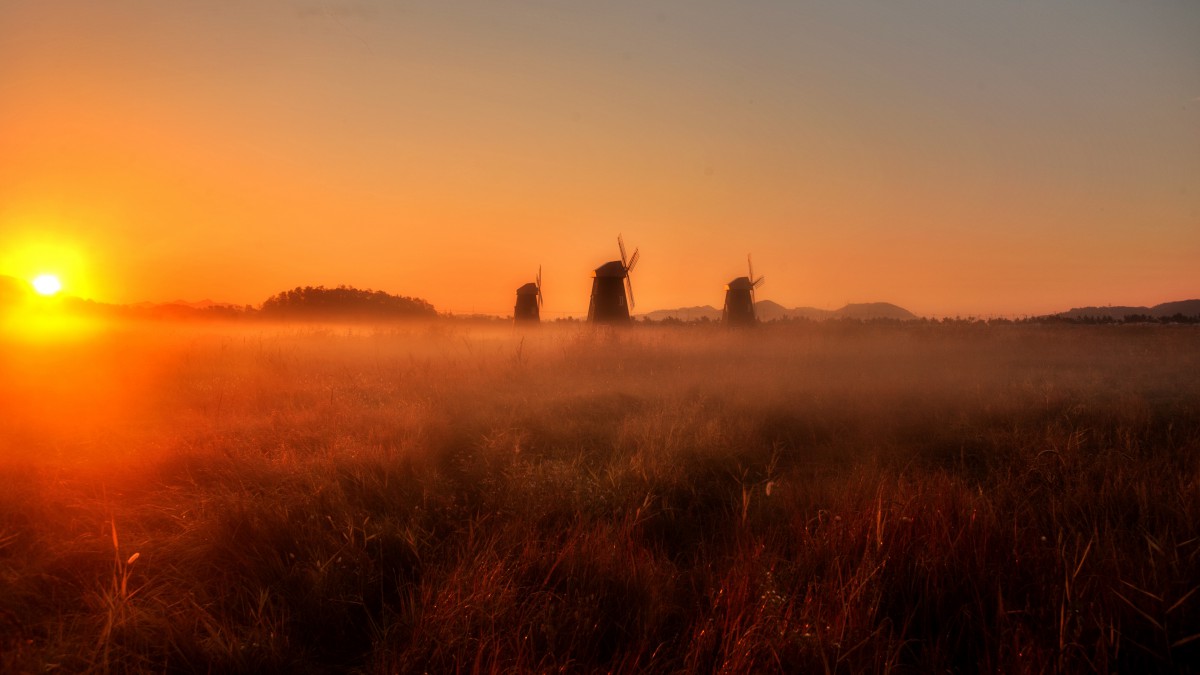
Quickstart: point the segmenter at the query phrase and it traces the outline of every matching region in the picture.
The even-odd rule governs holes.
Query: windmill
[[[530,323],[535,324],[540,322],[540,308],[543,302],[541,271],[540,265],[536,281],[524,284],[516,290],[516,302],[514,310],[514,322],[518,324]]]
[[[618,235],[618,244],[622,258],[607,263],[594,270],[588,321],[594,323],[607,323],[616,324],[630,322],[630,310],[634,304],[631,282],[629,276],[639,260],[639,251],[635,249],[631,257],[627,257],[622,237]]]
[[[759,277],[755,279],[750,255],[747,256],[749,276],[735,278],[726,285],[725,305],[723,311],[723,320],[726,325],[733,326],[751,326],[757,323],[755,308],[755,290],[765,283],[765,277]]]

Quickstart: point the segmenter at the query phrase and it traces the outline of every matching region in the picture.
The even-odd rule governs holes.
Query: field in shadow
[[[760,672],[1200,672],[1200,331],[1186,326],[1068,326],[836,323],[765,326],[754,332],[638,326],[623,333],[554,326],[523,332],[435,324],[380,328],[115,327],[83,340],[6,340],[0,348],[0,665],[4,672]]]

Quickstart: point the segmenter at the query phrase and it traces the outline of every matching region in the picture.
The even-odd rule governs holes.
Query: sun
[[[53,296],[62,290],[62,284],[58,277],[52,274],[43,274],[36,277],[32,280],[32,286],[37,293],[43,296]]]

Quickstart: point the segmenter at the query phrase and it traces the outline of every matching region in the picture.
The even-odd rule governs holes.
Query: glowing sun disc
[[[62,285],[60,281],[55,275],[49,274],[44,274],[38,276],[32,280],[32,284],[35,291],[41,295],[46,296],[51,296],[56,294],[62,289]]]

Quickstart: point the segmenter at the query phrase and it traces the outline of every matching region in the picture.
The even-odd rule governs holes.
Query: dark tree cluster
[[[1170,323],[1185,324],[1191,324],[1200,323],[1200,316],[1189,316],[1182,313],[1178,313],[1168,316],[1162,315],[1156,316],[1145,314],[1140,314],[1126,315],[1121,323],[1159,323],[1166,324]]]
[[[1127,314],[1120,318],[1108,315],[1087,315],[1077,316],[1053,315],[1032,317],[1023,321],[1028,323],[1043,324],[1113,325],[1124,324],[1200,324],[1200,316],[1176,313],[1169,316],[1157,316],[1149,314]]]
[[[332,288],[305,286],[282,292],[269,298],[262,304],[262,316],[271,317],[305,319],[351,319],[432,318],[436,316],[436,312],[431,304],[419,298],[392,295],[382,291],[363,290],[347,286]]]

